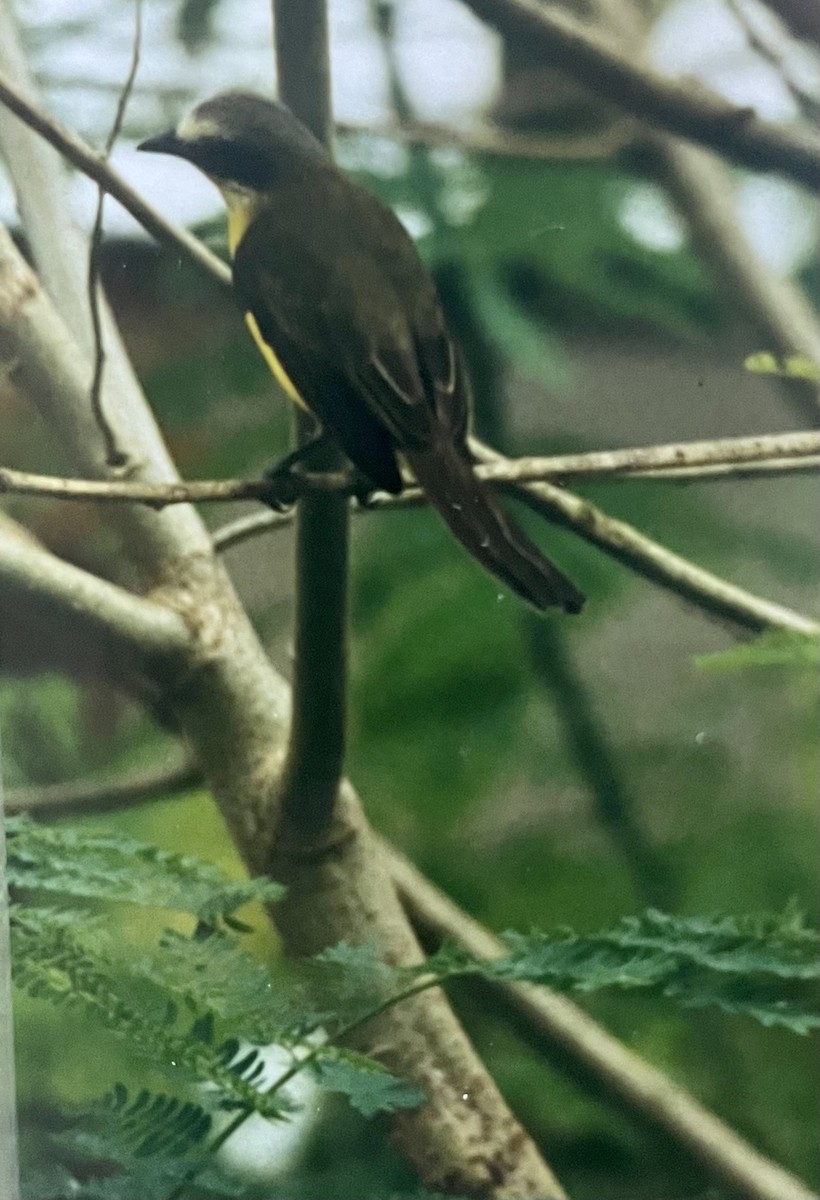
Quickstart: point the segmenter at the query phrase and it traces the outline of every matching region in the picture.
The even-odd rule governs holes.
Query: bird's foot
[[[354,469],[351,487],[351,493],[361,508],[369,508],[373,507],[373,497],[379,489],[375,487],[370,478],[358,469]]]
[[[303,490],[299,485],[296,474],[297,464],[292,460],[292,456],[288,456],[279,463],[273,465],[263,472],[264,491],[260,496],[260,500],[275,511],[284,512],[294,504]]]

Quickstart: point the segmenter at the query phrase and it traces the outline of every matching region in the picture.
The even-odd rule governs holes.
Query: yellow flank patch
[[[303,409],[309,411],[307,405],[288,375],[272,347],[265,341],[259,329],[256,319],[252,313],[247,312],[244,317],[252,336],[275,378],[290,400]]]
[[[235,255],[236,249],[250,224],[258,213],[259,197],[224,186],[222,192],[228,215],[228,242],[231,255]],[[288,375],[272,347],[266,342],[252,313],[246,311],[245,320],[252,336],[276,380],[291,401],[306,411],[308,407]]]

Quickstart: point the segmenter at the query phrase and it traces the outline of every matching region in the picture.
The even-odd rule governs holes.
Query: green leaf
[[[75,900],[105,900],[193,913],[201,921],[210,926],[252,900],[271,903],[282,897],[283,889],[271,880],[230,881],[219,868],[194,857],[174,854],[128,838],[90,835],[68,826],[53,827],[35,823],[22,816],[8,821],[8,884],[29,893],[51,893]]]
[[[727,671],[736,671],[754,667],[780,666],[815,670],[820,664],[820,637],[782,630],[770,630],[751,642],[735,646],[728,650],[695,658],[696,665],[702,670]]]
[[[801,1034],[820,1025],[816,995],[806,985],[820,977],[818,932],[806,928],[791,909],[781,915],[749,918],[713,917],[679,918],[651,910],[639,917],[627,917],[612,929],[586,938],[568,934],[556,938],[542,933],[503,935],[511,954],[481,968],[484,973],[499,978],[537,982],[585,991],[611,987],[652,989],[688,1007],[716,1006],[733,1013],[751,1016],[767,1025],[779,1025]]]
[[[744,368],[751,373],[772,375],[784,378],[803,379],[815,383],[820,382],[820,363],[806,355],[794,354],[780,358],[771,353],[761,351],[749,355],[744,361]]]
[[[420,1106],[425,1100],[424,1093],[417,1088],[405,1083],[398,1079],[379,1063],[357,1052],[328,1045],[323,1047],[312,1065],[312,1072],[321,1086],[328,1090],[344,1094],[354,1108],[367,1118],[379,1113]]]
[[[11,924],[15,987],[32,996],[75,1008],[81,1008],[126,1041],[130,1049],[174,1077],[212,1085],[225,1105],[247,1109],[270,1119],[283,1119],[290,1109],[287,1100],[257,1092],[248,1062],[233,1064],[224,1044],[210,1044],[191,1036],[191,1020],[184,1021],[169,992],[147,984],[139,969],[130,970],[130,950],[114,943],[104,928],[86,923],[82,913],[73,913],[73,920],[56,918],[53,910],[11,906]],[[194,1027],[204,1028],[211,1023],[207,1007],[192,1013]]]

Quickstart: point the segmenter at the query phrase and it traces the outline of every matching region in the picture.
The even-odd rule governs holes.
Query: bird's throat
[[[258,214],[264,203],[264,196],[251,192],[222,186],[221,190],[227,211],[228,219],[228,243],[231,256],[235,255],[238,246],[250,225]]]

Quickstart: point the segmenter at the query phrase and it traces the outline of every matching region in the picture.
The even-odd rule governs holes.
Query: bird
[[[232,89],[201,102],[171,129],[140,142],[139,150],[172,155],[191,163],[217,186],[226,205],[234,292],[251,333],[277,382],[293,403],[313,415],[321,437],[334,437],[368,489],[397,494],[405,487],[399,464],[405,463],[430,502],[465,549],[495,577],[539,611],[554,607],[577,614],[585,597],[521,530],[478,476],[468,446],[472,393],[461,353],[448,329],[437,289],[408,232],[389,207],[338,167],[328,150],[283,104],[250,92]],[[279,480],[302,452],[296,452],[271,472]]]

